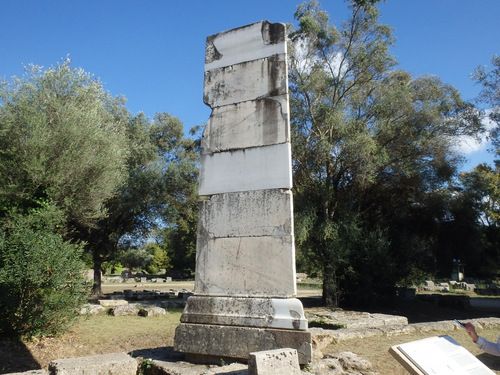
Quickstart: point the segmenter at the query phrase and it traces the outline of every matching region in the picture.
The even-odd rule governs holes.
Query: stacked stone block
[[[287,347],[297,349],[301,364],[311,360],[311,340],[301,302],[296,299],[295,258],[293,227],[293,215],[292,180],[285,25],[264,21],[207,37],[204,100],[213,110],[203,134],[199,194],[204,197],[199,207],[196,272],[194,296],[189,298],[179,326],[176,331],[175,348],[199,359],[223,357],[247,359],[250,352]]]

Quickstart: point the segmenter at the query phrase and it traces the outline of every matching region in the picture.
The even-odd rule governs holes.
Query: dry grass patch
[[[361,356],[371,362],[375,371],[382,375],[408,375],[408,372],[396,360],[388,351],[391,346],[426,338],[434,336],[448,335],[452,337],[497,374],[500,374],[500,357],[496,357],[483,353],[472,341],[464,329],[451,331],[419,332],[408,334],[403,334],[391,336],[375,336],[367,338],[359,338],[347,340],[336,344],[332,344],[323,350],[324,353],[333,353],[345,351],[349,351]],[[480,335],[491,341],[496,342],[500,333],[497,329],[491,328],[487,329],[477,330]]]
[[[120,317],[115,317],[104,314],[80,318],[69,332],[57,337],[39,339],[23,344],[16,341],[4,341],[0,342],[0,369],[0,373],[10,372],[40,368],[46,368],[51,361],[56,359],[76,357],[117,352],[131,352],[137,350],[169,346],[173,345],[174,332],[179,322],[182,309],[169,309],[167,316],[153,317],[126,316]],[[10,354],[8,349],[17,348],[17,354]]]
[[[117,352],[131,352],[151,348],[159,348],[173,345],[174,332],[179,323],[182,309],[169,309],[167,316],[155,317],[116,317],[103,314],[87,317],[81,317],[68,333],[55,338],[46,338],[27,343],[8,340],[0,340],[0,374],[47,367],[49,362],[55,359],[84,356]],[[500,357],[495,357],[482,353],[470,339],[463,329],[453,331],[438,331],[352,339],[328,346],[323,352],[328,353],[334,353],[344,351],[350,351],[370,361],[377,372],[381,375],[404,375],[408,374],[400,364],[387,352],[391,346],[432,336],[447,335],[452,337],[483,362],[497,374],[500,374]],[[494,328],[479,330],[479,334],[491,341],[496,342],[500,332]]]

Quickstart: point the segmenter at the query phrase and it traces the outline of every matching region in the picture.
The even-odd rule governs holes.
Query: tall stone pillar
[[[264,21],[207,37],[204,102],[212,108],[212,113],[203,134],[199,193],[202,197],[199,208],[196,269],[194,297],[189,297],[175,336],[175,350],[185,353],[190,361],[220,363],[220,358],[246,360],[250,352],[289,347],[298,350],[300,364],[311,362],[311,338],[301,302],[296,297],[296,283],[293,217],[292,180],[285,25]]]

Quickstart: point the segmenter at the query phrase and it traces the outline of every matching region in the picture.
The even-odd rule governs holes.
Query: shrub
[[[90,287],[84,276],[85,266],[81,259],[83,247],[64,240],[60,234],[56,234],[51,222],[38,213],[18,217],[10,222],[9,227],[0,233],[0,306],[0,334],[25,337],[54,335],[64,331],[72,320],[78,315],[78,309],[86,300]]]

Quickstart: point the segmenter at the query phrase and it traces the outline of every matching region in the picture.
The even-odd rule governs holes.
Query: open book
[[[436,336],[391,347],[389,351],[409,372],[415,375],[494,375],[496,374],[489,369],[473,355],[452,338],[449,336]]]

